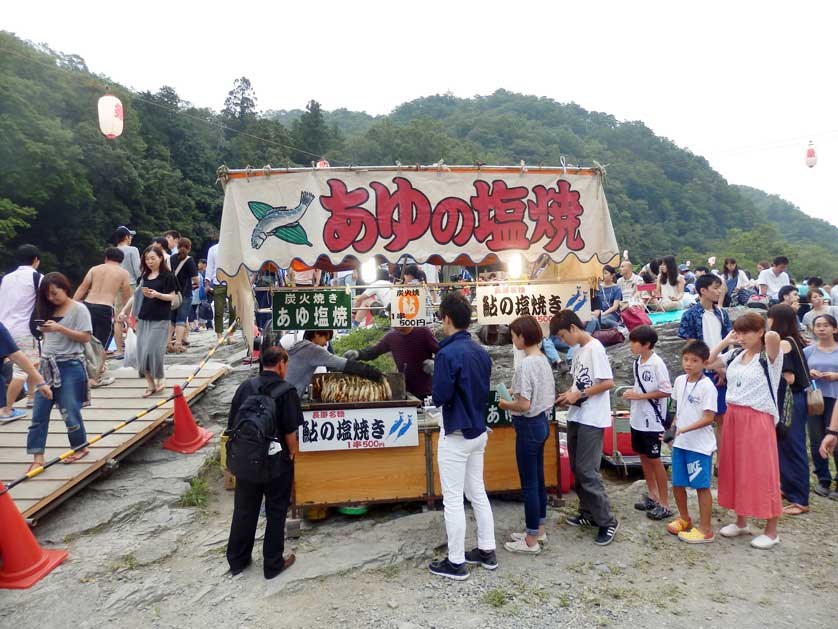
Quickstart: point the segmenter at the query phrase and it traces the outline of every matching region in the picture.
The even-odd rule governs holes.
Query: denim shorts
[[[192,305],[191,300],[184,300],[178,310],[172,312],[171,322],[175,325],[185,325],[192,311]]]
[[[711,487],[712,463],[712,456],[690,450],[674,447],[672,451],[671,466],[673,487],[687,487],[695,489],[706,489]]]

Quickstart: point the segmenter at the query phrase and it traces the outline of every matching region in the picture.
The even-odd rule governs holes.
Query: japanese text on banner
[[[395,327],[423,327],[430,326],[433,322],[433,315],[427,289],[419,286],[405,286],[392,289],[391,294],[391,325]]]
[[[591,317],[589,290],[587,284],[573,283],[558,283],[554,284],[477,286],[476,302],[478,323],[485,325],[508,324],[518,317],[531,314],[541,323],[548,323],[551,318],[565,308],[575,311],[584,322]]]
[[[273,324],[275,330],[312,330],[345,329],[351,327],[351,295],[345,290],[327,290],[317,291],[288,291],[275,293],[273,297]]]
[[[369,449],[418,446],[418,424],[415,408],[408,407],[387,408],[324,410],[312,410],[304,411],[304,420],[299,432],[300,451],[304,452],[355,449]]]

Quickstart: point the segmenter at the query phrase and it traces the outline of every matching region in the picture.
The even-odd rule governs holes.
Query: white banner
[[[477,286],[475,303],[478,323],[486,325],[497,324],[510,324],[515,318],[525,315],[532,315],[542,324],[549,323],[550,319],[562,309],[570,309],[576,312],[582,321],[587,321],[591,315],[589,287],[585,282],[552,284]]]
[[[367,449],[418,446],[418,432],[417,409],[413,407],[391,407],[385,408],[333,410],[311,410],[303,412],[304,422],[298,433],[300,451],[305,452],[358,449]]]
[[[392,327],[426,327],[431,325],[434,319],[427,289],[423,287],[408,285],[391,289],[391,309],[390,322]]]
[[[378,254],[394,262],[407,251],[420,263],[436,253],[449,263],[463,253],[477,263],[494,253],[504,262],[518,251],[530,263],[545,253],[556,263],[573,254],[584,263],[595,256],[604,264],[619,254],[599,171],[579,169],[519,169],[504,167],[453,167],[445,170],[380,168],[330,169],[236,172],[226,176],[218,266],[227,275],[236,275],[242,264],[255,272],[266,260],[287,268],[295,258],[312,265],[321,255],[336,264],[351,256],[363,262]]]

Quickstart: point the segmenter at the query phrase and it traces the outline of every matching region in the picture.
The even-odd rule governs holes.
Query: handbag
[[[183,303],[183,298],[178,278],[177,277],[178,274],[189,259],[188,255],[179,263],[174,272],[175,277],[176,281],[177,287],[174,298],[171,302],[171,310],[175,311],[179,309]]]
[[[624,342],[625,338],[621,332],[615,328],[610,329],[598,330],[592,333],[592,337],[596,339],[606,347],[619,344]]]
[[[666,398],[666,410],[665,414],[662,414],[655,400],[651,399],[647,400],[651,405],[658,420],[666,431],[670,429],[672,425],[672,418],[670,404],[669,405],[670,398]],[[634,364],[635,378],[643,393],[647,393],[639,375],[639,358],[636,358]]]
[[[787,437],[792,423],[793,407],[793,396],[789,394],[784,397],[784,405],[782,409],[779,408],[773,387],[771,381],[768,366],[768,358],[763,350],[759,356],[759,361],[765,375],[771,397],[778,412],[779,419],[775,426],[775,432],[778,441],[784,441]],[[735,354],[730,361],[731,362],[736,358]],[[743,352],[740,349],[737,354]]]
[[[623,323],[629,332],[642,325],[652,325],[651,320],[644,308],[638,305],[634,305],[629,307],[622,311],[621,315]]]
[[[806,388],[807,414],[811,416],[819,416],[824,414],[824,398],[822,393],[816,386],[809,375],[809,370],[808,363],[796,342],[791,339],[788,341],[794,345],[802,364],[803,370],[806,373],[808,384]]]

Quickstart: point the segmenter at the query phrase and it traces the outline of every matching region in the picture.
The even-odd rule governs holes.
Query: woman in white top
[[[727,364],[727,406],[718,458],[718,505],[736,512],[736,522],[723,527],[720,532],[725,538],[752,534],[746,518],[758,518],[767,520],[764,533],[750,541],[753,548],[768,549],[779,543],[777,528],[779,518],[783,511],[780,493],[779,459],[775,426],[779,418],[777,403],[777,390],[782,377],[783,359],[780,336],[775,332],[765,332],[765,321],[758,313],[750,312],[736,319],[731,333],[712,350],[708,365],[712,368]],[[728,348],[738,344],[742,348],[722,354]]]
[[[507,551],[536,554],[541,550],[539,542],[546,540],[545,526],[547,511],[547,496],[544,477],[544,446],[549,434],[547,412],[553,407],[555,399],[555,384],[552,370],[547,359],[541,351],[542,333],[540,325],[534,317],[528,315],[517,318],[509,325],[514,347],[527,353],[515,371],[513,386],[514,399],[510,401],[501,399],[498,407],[511,413],[516,435],[516,460],[524,498],[526,531],[522,533],[514,533],[511,541],[504,544]]]
[[[811,308],[803,317],[802,322],[808,333],[814,335],[813,322],[815,318],[821,315],[830,315],[838,319],[838,307],[828,305],[825,301],[823,294],[818,290],[810,290],[808,296],[809,301]]]
[[[660,274],[657,281],[657,288],[660,299],[657,306],[664,311],[673,311],[683,309],[685,306],[684,302],[685,296],[685,280],[680,274],[674,256],[665,256],[660,267]]]

